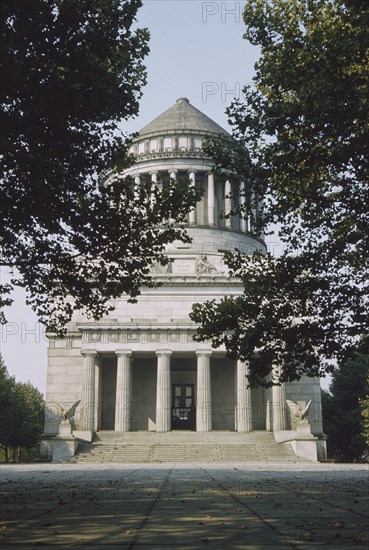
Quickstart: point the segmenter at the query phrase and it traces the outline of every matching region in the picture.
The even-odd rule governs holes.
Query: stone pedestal
[[[52,441],[51,443],[52,449],[52,461],[57,462],[65,459],[74,456],[76,451],[78,447],[78,442],[76,438],[72,435],[72,428],[68,420],[61,422],[58,433]]]
[[[290,430],[278,431],[273,433],[277,443],[289,442],[296,456],[315,462],[326,459],[326,453],[325,440],[323,436],[322,437],[314,436],[311,432],[311,425],[306,421],[300,421],[295,430]]]
[[[299,457],[304,458],[312,461],[317,463],[318,459],[317,444],[318,438],[311,435],[305,434],[307,435],[296,435],[296,438],[290,441],[292,447],[295,453]]]
[[[311,427],[309,423],[304,421],[299,423],[298,423],[296,427],[296,431],[298,435],[305,434],[303,435],[310,434],[311,434]]]

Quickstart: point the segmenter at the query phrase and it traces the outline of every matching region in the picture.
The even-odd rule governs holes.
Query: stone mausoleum
[[[190,103],[187,98],[179,98],[175,104],[142,129],[132,145],[137,159],[136,165],[121,176],[132,175],[138,185],[147,177],[154,183],[169,179],[190,179],[205,190],[202,198],[188,216],[188,232],[192,239],[191,245],[176,242],[169,246],[167,252],[171,260],[169,266],[152,266],[153,275],[163,284],[155,289],[143,289],[137,304],[130,304],[124,295],[115,301],[115,312],[96,323],[76,316],[64,340],[49,335],[48,365],[44,445],[50,449],[60,435],[60,419],[56,413],[56,402],[66,409],[80,399],[72,424],[73,437],[91,441],[94,432],[105,431],[131,432],[146,431],[165,432],[179,430],[233,432],[272,431],[278,441],[311,440],[319,458],[324,456],[319,379],[308,378],[268,389],[247,387],[247,364],[226,358],[225,349],[212,349],[210,343],[198,343],[192,339],[195,327],[188,317],[194,303],[240,294],[242,290],[240,281],[229,276],[222,260],[223,251],[240,250],[247,254],[257,250],[266,251],[266,245],[262,237],[254,232],[250,218],[244,220],[234,216],[224,220],[220,213],[230,211],[232,206],[229,196],[236,197],[245,185],[241,175],[236,189],[225,177],[215,177],[212,171],[213,163],[202,151],[203,139],[227,132]],[[291,417],[286,402],[287,398],[303,405],[312,400],[309,416],[309,433],[296,435],[296,419]],[[105,181],[109,186],[109,173]]]

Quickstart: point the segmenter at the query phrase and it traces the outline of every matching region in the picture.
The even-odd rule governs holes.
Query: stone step
[[[144,432],[140,433],[134,432],[123,433],[113,432],[99,432],[92,443],[80,443],[76,455],[65,462],[80,463],[97,463],[182,462],[248,462],[308,462],[297,457],[288,443],[277,444],[270,432],[252,432],[245,434],[233,432],[208,432],[204,433],[192,432],[170,432],[164,433]]]

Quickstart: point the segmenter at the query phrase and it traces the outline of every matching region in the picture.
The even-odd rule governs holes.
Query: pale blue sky
[[[242,2],[226,1],[176,0],[147,0],[139,12],[138,25],[148,27],[151,34],[150,53],[146,61],[148,72],[148,82],[142,99],[139,117],[123,125],[128,132],[137,131],[173,104],[180,97],[187,97],[192,104],[228,130],[225,109],[235,95],[239,94],[244,84],[251,81],[258,52],[242,38],[244,27],[242,19]],[[2,327],[1,350],[10,374],[15,376],[18,381],[30,381],[45,394],[47,358],[47,343],[41,326],[32,312],[25,304],[25,293],[19,289],[16,294],[15,304],[7,312],[8,326]]]

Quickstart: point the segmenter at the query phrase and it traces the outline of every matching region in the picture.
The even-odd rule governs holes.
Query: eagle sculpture
[[[75,412],[77,408],[80,403],[80,400],[79,400],[73,404],[68,410],[64,409],[60,404],[56,403],[55,403],[58,415],[62,418],[62,421],[69,421],[70,423],[70,419],[75,415]]]
[[[291,415],[295,420],[300,421],[306,421],[310,408],[312,401],[311,399],[305,406],[301,406],[301,405],[293,401],[289,400],[287,400],[287,404],[291,413]]]

